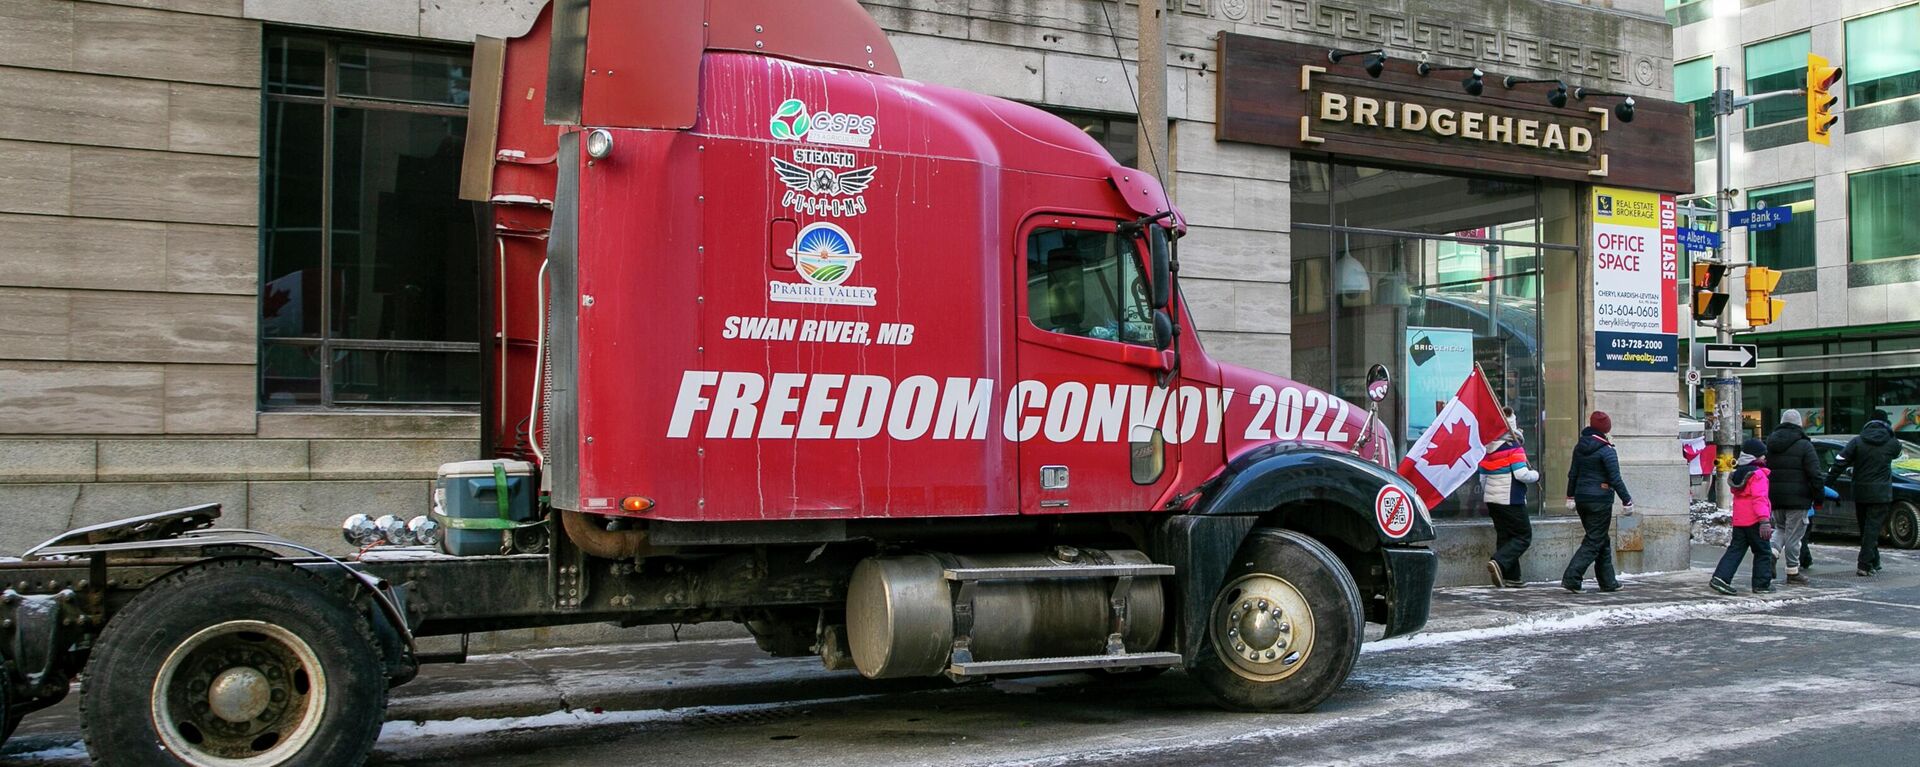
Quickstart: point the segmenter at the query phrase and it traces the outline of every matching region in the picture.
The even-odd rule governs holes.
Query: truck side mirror
[[[1167,229],[1157,225],[1147,225],[1146,230],[1150,264],[1151,308],[1157,310],[1164,310],[1169,306],[1171,299],[1171,246]]]
[[[1366,381],[1366,393],[1369,400],[1375,403],[1381,402],[1387,398],[1391,384],[1391,375],[1387,368],[1380,364],[1374,364],[1370,369]]]
[[[1154,311],[1152,320],[1155,343],[1155,349],[1164,351],[1172,347],[1174,336],[1174,330],[1171,315],[1162,307]]]

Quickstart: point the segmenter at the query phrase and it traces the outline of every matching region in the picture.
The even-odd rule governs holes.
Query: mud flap
[[[1411,633],[1423,627],[1429,616],[1432,591],[1437,575],[1437,557],[1430,548],[1397,548],[1391,547],[1385,549],[1391,587],[1387,606],[1384,636],[1389,637]]]

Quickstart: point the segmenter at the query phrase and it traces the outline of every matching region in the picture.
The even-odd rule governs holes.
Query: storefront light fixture
[[[1477,67],[1467,66],[1434,66],[1422,61],[1416,68],[1417,73],[1423,78],[1433,72],[1442,71],[1466,71],[1470,74],[1462,80],[1462,88],[1469,95],[1478,96],[1482,94],[1484,87],[1484,72]]]
[[[1355,257],[1348,253],[1343,255],[1336,261],[1336,282],[1338,292],[1344,296],[1366,295],[1372,292],[1372,278],[1366,267]]]
[[[1563,81],[1555,78],[1541,79],[1516,78],[1508,75],[1503,81],[1504,87],[1510,90],[1520,84],[1551,83],[1555,86],[1547,92],[1547,100],[1550,105],[1556,108],[1564,107],[1568,99],[1568,90]]]
[[[1583,101],[1590,96],[1601,96],[1620,97],[1624,99],[1615,105],[1612,110],[1615,117],[1625,124],[1633,121],[1635,114],[1635,101],[1633,97],[1627,94],[1614,92],[1593,90],[1582,87],[1576,87],[1573,91],[1573,98]]]
[[[1369,50],[1331,50],[1328,54],[1329,60],[1334,63],[1340,62],[1343,57],[1354,55],[1365,55],[1364,68],[1368,75],[1374,78],[1379,78],[1384,70],[1384,64],[1388,57],[1384,49],[1371,49]]]

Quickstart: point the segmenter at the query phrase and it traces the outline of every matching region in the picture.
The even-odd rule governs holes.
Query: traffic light
[[[1747,302],[1746,307],[1748,324],[1753,327],[1765,326],[1777,321],[1785,305],[1785,301],[1771,296],[1780,279],[1781,273],[1777,270],[1756,266],[1748,268],[1746,275]]]
[[[1694,290],[1693,315],[1696,322],[1710,322],[1718,318],[1724,309],[1729,299],[1726,293],[1719,291],[1720,284],[1727,270],[1726,265],[1711,263],[1694,263],[1692,267],[1692,282]]]
[[[1832,112],[1838,104],[1838,97],[1830,91],[1841,80],[1843,71],[1841,67],[1831,66],[1827,60],[1819,55],[1809,53],[1808,58],[1807,85],[1806,92],[1808,141],[1824,145],[1830,145],[1830,131],[1840,117]]]

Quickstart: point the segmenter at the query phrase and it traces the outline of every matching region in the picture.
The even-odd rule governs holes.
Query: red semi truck
[[[9,729],[82,678],[88,750],[103,763],[330,765],[359,762],[377,736],[387,691],[433,661],[416,638],[535,626],[739,621],[774,655],[810,655],[870,677],[1015,675],[1075,670],[1142,673],[1178,665],[1234,710],[1308,711],[1343,684],[1371,620],[1395,636],[1424,625],[1435,568],[1429,514],[1391,467],[1395,447],[1370,410],[1280,377],[1215,361],[1202,346],[1176,284],[1182,219],[1155,178],[1123,166],[1071,124],[1029,106],[904,79],[885,36],[854,0],[713,0],[707,3],[554,0],[523,38],[478,43],[464,196],[487,203],[490,336],[483,464],[448,466],[429,518],[347,526],[350,541],[441,544],[340,558],[263,533],[217,528],[218,506],[177,509],[66,533],[5,564],[0,702]],[[1368,391],[1384,397],[1384,368]]]

